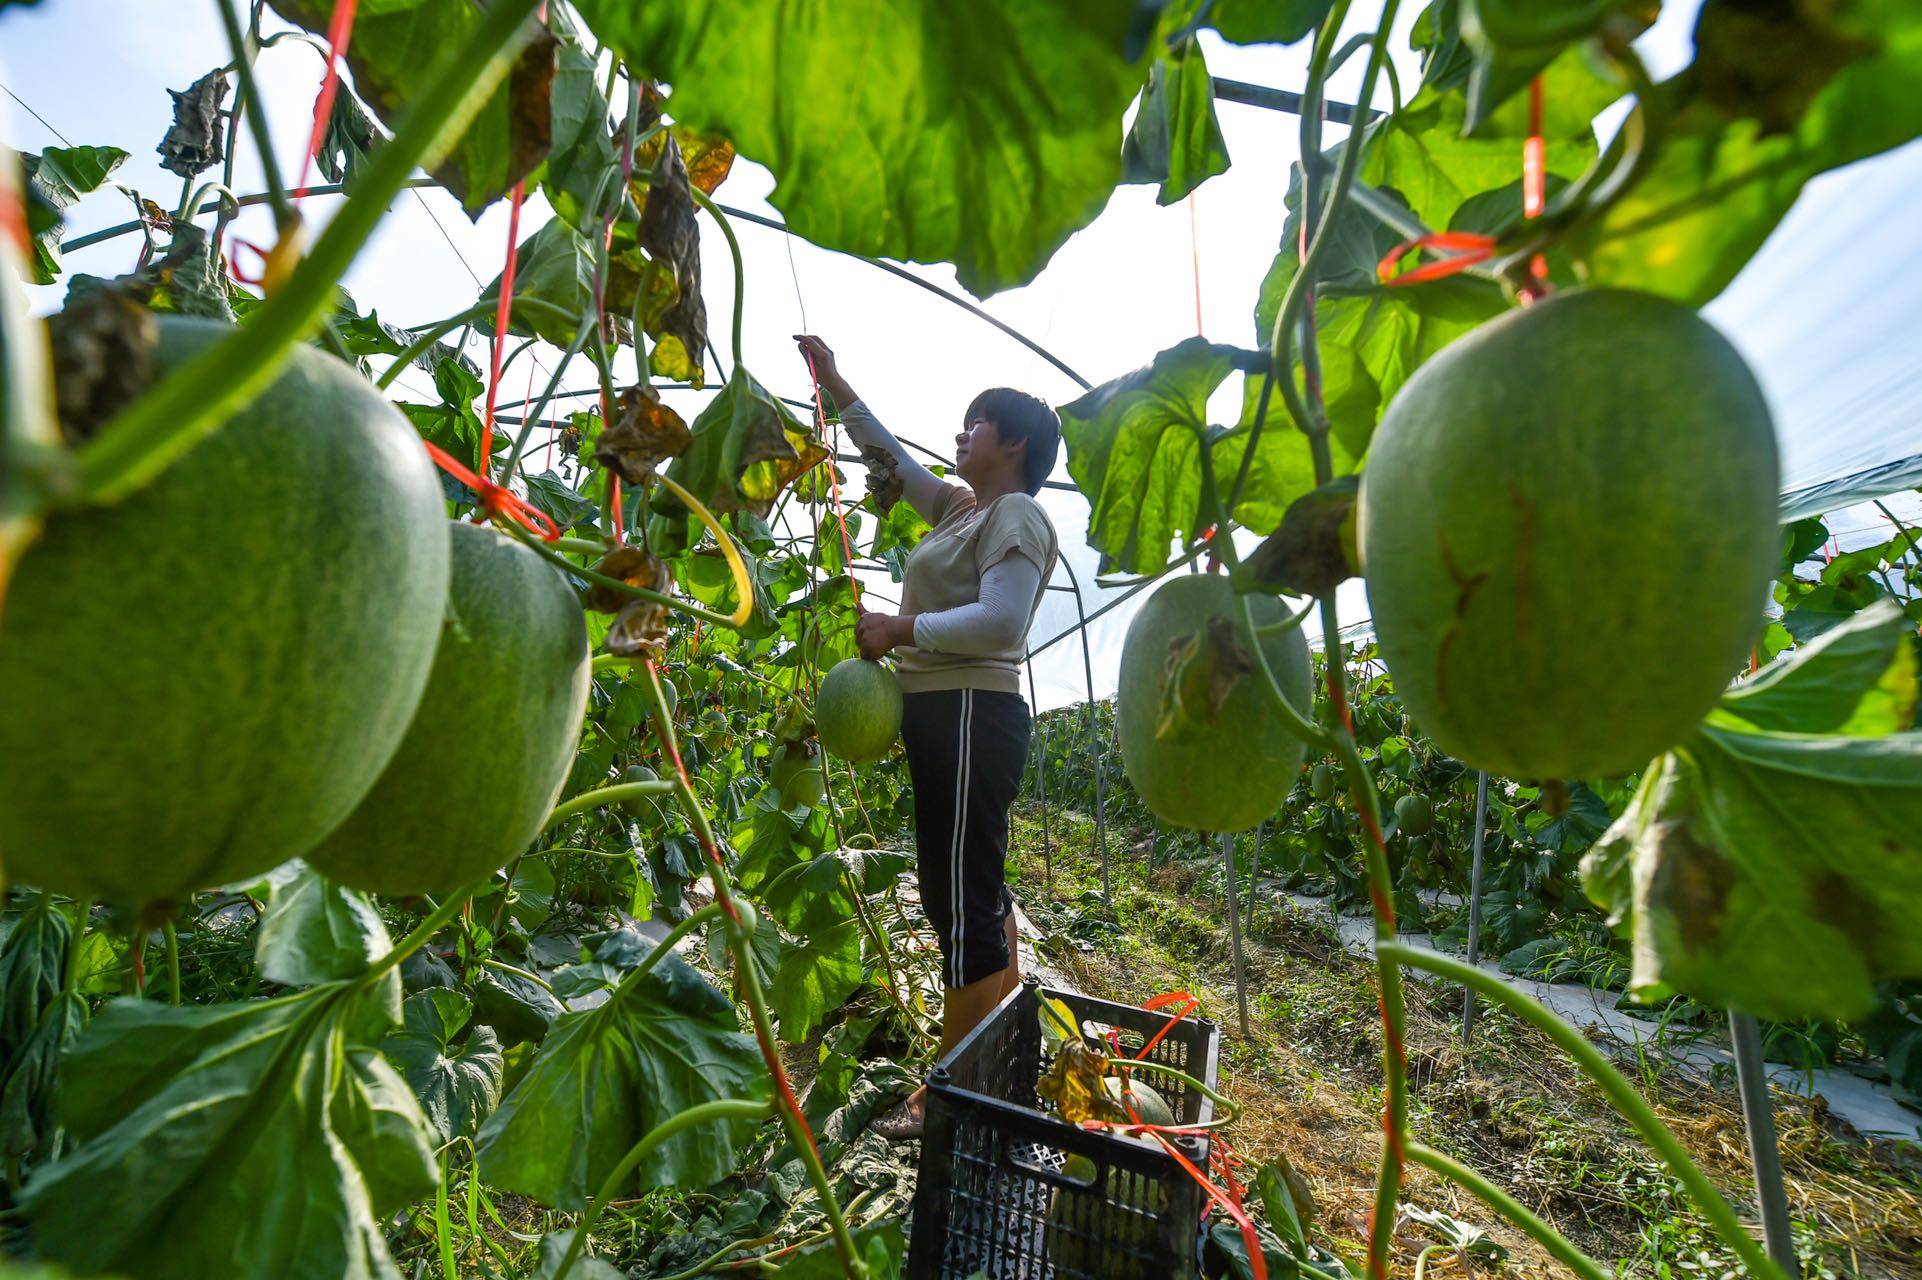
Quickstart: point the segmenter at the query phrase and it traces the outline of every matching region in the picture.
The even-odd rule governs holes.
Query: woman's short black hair
[[[1039,398],[1015,389],[1001,387],[982,391],[971,402],[964,417],[964,426],[982,417],[993,423],[1002,441],[1023,441],[1026,445],[1024,460],[1024,488],[1031,495],[1038,495],[1054,467],[1060,444],[1060,421],[1054,410]]]

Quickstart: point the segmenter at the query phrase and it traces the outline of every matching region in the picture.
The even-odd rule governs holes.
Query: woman
[[[869,659],[895,650],[904,703],[902,734],[913,788],[920,894],[942,952],[945,993],[940,1054],[945,1055],[1019,983],[1013,903],[1004,881],[1009,809],[1019,787],[1029,743],[1030,714],[1019,688],[1026,638],[1058,554],[1057,534],[1036,497],[1053,468],[1061,429],[1055,411],[1034,396],[1001,387],[980,393],[968,407],[956,445],[955,472],[963,485],[946,484],[921,464],[877,421],[839,371],[832,351],[817,337],[801,335],[796,340],[855,443],[889,456],[907,502],[932,525],[906,562],[899,615],[869,611],[858,622],[858,646]],[[925,1112],[925,1085],[875,1127],[896,1140],[920,1137]]]

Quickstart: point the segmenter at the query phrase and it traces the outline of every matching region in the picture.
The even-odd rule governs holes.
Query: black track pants
[[[967,985],[1004,970],[1011,961],[1003,927],[1012,902],[1004,881],[1009,809],[1018,791],[1027,755],[1031,725],[1028,707],[1019,694],[972,689],[908,693],[905,698],[902,734],[914,793],[917,855],[921,898],[943,954],[943,980],[949,988]]]

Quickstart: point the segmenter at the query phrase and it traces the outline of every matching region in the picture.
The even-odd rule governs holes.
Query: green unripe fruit
[[[1226,578],[1214,575],[1183,575],[1169,578],[1155,589],[1129,626],[1121,658],[1117,702],[1117,726],[1126,776],[1152,812],[1166,823],[1205,831],[1235,832],[1251,828],[1276,811],[1290,788],[1306,751],[1303,742],[1290,733],[1269,701],[1241,615],[1241,604]],[[1298,628],[1261,637],[1261,648],[1291,704],[1305,713],[1311,704],[1308,646]],[[1257,594],[1249,598],[1257,625],[1281,621],[1287,613],[1276,598]]]
[[[821,746],[839,757],[857,763],[870,763],[883,758],[900,733],[903,701],[899,683],[892,671],[869,659],[851,658],[838,663],[821,682],[813,714]]]
[[[577,751],[591,677],[590,654],[581,606],[565,580],[533,551],[489,528],[461,522],[452,526],[452,565],[445,623],[426,692],[394,758],[355,811],[307,857],[317,869],[349,886],[394,896],[446,892],[471,884],[524,850],[540,831],[565,781]]]
[[[1433,813],[1431,803],[1425,796],[1411,793],[1396,799],[1394,809],[1398,831],[1405,836],[1418,837],[1427,834],[1433,824]]]
[[[1334,772],[1326,762],[1315,765],[1310,776],[1310,787],[1313,797],[1318,801],[1326,802],[1333,798],[1336,788]]]
[[[1103,1085],[1118,1107],[1130,1104],[1142,1123],[1153,1125],[1172,1126],[1178,1123],[1171,1107],[1155,1089],[1138,1079],[1124,1083],[1119,1076],[1103,1076]]]
[[[1167,1194],[1161,1185],[1110,1165],[1104,1185],[1084,1192],[1056,1189],[1047,1217],[1045,1243],[1055,1276],[1099,1277],[1103,1280],[1164,1280],[1161,1273],[1152,1274],[1138,1255],[1150,1251],[1161,1229],[1155,1216],[1167,1210]],[[1089,1157],[1076,1153],[1067,1155],[1060,1176],[1078,1184],[1095,1184],[1102,1173]],[[1104,1197],[1110,1202],[1130,1206],[1140,1212],[1120,1214],[1101,1202]]]
[[[8,881],[137,904],[254,875],[311,849],[356,807],[395,752],[427,684],[448,590],[448,523],[437,475],[411,425],[347,365],[301,345],[266,389],[144,487],[112,505],[56,511],[18,562],[0,620],[0,854]],[[229,325],[162,316],[155,362],[162,375],[231,335]]]
[[[622,802],[624,809],[630,817],[640,822],[657,825],[663,820],[663,814],[658,804],[654,799],[646,797],[634,797]],[[655,770],[644,764],[629,765],[623,772],[622,783],[652,783],[660,780]]]
[[[1373,440],[1360,492],[1360,545],[1380,649],[1408,711],[1443,750],[1469,765],[1511,778],[1581,778],[1634,771],[1688,735],[1719,698],[1755,639],[1779,550],[1777,450],[1768,409],[1753,375],[1729,343],[1689,308],[1651,295],[1599,289],[1567,292],[1499,318],[1449,346],[1411,377],[1390,406]]]

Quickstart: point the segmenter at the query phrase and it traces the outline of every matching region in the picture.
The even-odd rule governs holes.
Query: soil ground
[[[1116,878],[1113,909],[1102,904],[1088,820],[1056,811],[1051,816],[1050,858],[1044,860],[1037,812],[1017,809],[1009,872],[1023,909],[1044,933],[1038,948],[1045,962],[1085,993],[1135,1004],[1167,989],[1193,992],[1223,1029],[1222,1084],[1245,1108],[1230,1137],[1251,1164],[1285,1155],[1313,1189],[1322,1240],[1352,1262],[1361,1258],[1380,1149],[1381,1048],[1374,965],[1343,948],[1326,918],[1276,901],[1261,902],[1246,927],[1249,1034],[1238,1027],[1227,910],[1217,862],[1174,862],[1150,871],[1148,833],[1108,833]],[[1537,1031],[1502,1011],[1483,1008],[1466,1053],[1459,1042],[1461,991],[1433,985],[1410,985],[1408,1029],[1412,1136],[1476,1168],[1621,1276],[1712,1279],[1740,1274],[1666,1170],[1591,1083]],[[1913,1143],[1864,1142],[1820,1103],[1777,1091],[1774,1099],[1797,1243],[1805,1277],[1922,1280],[1922,1149]],[[1621,1065],[1748,1221],[1754,1221],[1744,1130],[1732,1085],[1658,1060],[1621,1060]],[[1509,1251],[1501,1275],[1566,1275],[1543,1251],[1472,1198],[1422,1169],[1410,1169],[1405,1201],[1486,1230]],[[1433,1228],[1405,1219],[1396,1232],[1396,1274],[1412,1277],[1420,1249],[1441,1239]],[[1427,1270],[1463,1265],[1452,1253],[1432,1256]]]

